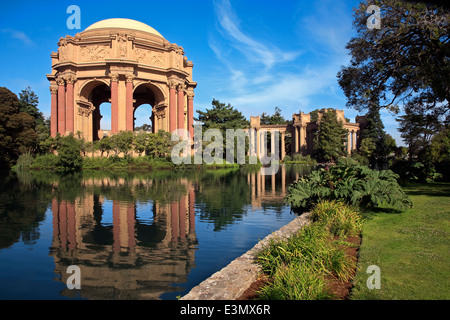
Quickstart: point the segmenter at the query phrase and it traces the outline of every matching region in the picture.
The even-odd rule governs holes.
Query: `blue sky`
[[[354,33],[352,26],[352,10],[360,2],[354,0],[336,1],[326,0],[322,1],[284,0],[273,1],[261,0],[202,0],[182,1],[178,0],[116,1],[9,1],[0,3],[0,86],[5,86],[17,94],[29,85],[40,98],[39,109],[48,117],[50,113],[50,92],[46,74],[51,72],[50,52],[57,50],[57,41],[66,35],[74,35],[97,21],[109,18],[127,18],[144,22],[157,30],[169,41],[183,47],[189,60],[194,62],[193,76],[198,85],[195,91],[194,108],[198,110],[209,108],[213,98],[232,105],[248,117],[264,112],[272,114],[275,107],[279,107],[285,117],[291,119],[293,112],[309,112],[317,108],[330,107],[345,110],[346,117],[353,121],[358,111],[345,108],[346,99],[337,82],[336,75],[342,65],[347,65],[351,58],[344,47]],[[81,30],[69,30],[66,23],[70,15],[66,12],[69,5],[78,5],[81,10]],[[401,144],[395,117],[384,111],[381,115],[387,131]]]

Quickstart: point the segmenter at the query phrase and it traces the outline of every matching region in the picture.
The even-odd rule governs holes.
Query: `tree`
[[[367,124],[362,131],[361,136],[361,141],[364,141],[365,139],[369,139],[375,144],[375,149],[371,153],[369,158],[368,158],[371,165],[374,166],[377,164],[386,163],[388,156],[396,149],[395,140],[389,135],[384,131],[384,126],[381,119],[380,115],[380,111],[378,107],[373,105],[374,106],[369,107],[369,111],[366,116]]]
[[[171,134],[167,132],[161,130],[157,133],[152,133],[140,132],[135,135],[133,141],[134,147],[137,152],[141,153],[145,152],[145,155],[149,155],[155,158],[159,157],[163,157],[167,155],[170,151],[174,144],[171,140]]]
[[[277,107],[275,107],[275,111],[273,115],[269,115],[264,112],[265,113],[262,113],[260,120],[261,125],[268,125],[285,124],[288,122],[281,114],[281,109],[280,109]]]
[[[318,127],[318,130],[315,137],[315,153],[318,160],[325,161],[334,161],[346,154],[345,141],[346,143],[348,131],[344,129],[342,121],[338,121],[336,111],[332,109],[328,109],[323,115]]]
[[[394,111],[399,111],[398,104],[418,103],[426,107],[426,111],[432,111],[442,115],[448,113],[450,97],[450,73],[449,44],[450,38],[449,31],[450,11],[447,7],[416,1],[384,0],[379,0],[368,3],[367,1],[361,3],[354,13],[354,26],[358,34],[349,41],[346,47],[350,52],[352,57],[350,65],[342,68],[338,74],[339,83],[348,100],[347,105],[360,110],[379,104],[383,108],[388,108]],[[381,12],[381,27],[377,29],[368,29],[367,22],[369,15],[366,11],[370,4],[378,5]]]
[[[117,155],[122,152],[126,155],[127,155],[130,150],[132,149],[133,137],[133,132],[129,131],[121,131],[110,138],[111,140],[112,148],[115,152],[116,156]]]
[[[0,87],[0,166],[3,168],[11,166],[20,154],[34,150],[36,146],[37,135],[35,129],[33,117],[26,113],[19,111],[19,101],[16,95],[5,87]]]
[[[213,99],[211,109],[206,109],[206,112],[201,111],[197,110],[198,115],[199,114],[198,118],[193,119],[199,121],[202,125],[203,134],[207,129],[216,129],[220,130],[224,143],[226,140],[226,129],[241,129],[248,128],[250,124],[248,120],[244,117],[242,113],[230,105],[231,104],[226,105],[223,103],[221,103],[217,100]],[[237,142],[234,145],[234,157],[236,161],[237,155]],[[204,148],[212,142],[207,142],[204,140],[202,140],[203,144],[202,147]],[[246,142],[246,149],[248,145]],[[239,141],[237,138],[234,139]]]
[[[109,156],[109,152],[111,151],[113,147],[111,138],[107,136],[104,136],[98,143],[98,148],[101,153],[101,157],[103,157],[103,153],[106,152],[106,156],[108,157]]]
[[[81,155],[80,148],[80,144],[78,140],[74,137],[72,133],[68,135],[60,138],[60,143],[57,150],[58,152],[58,157],[57,170],[65,172],[72,172],[81,170],[83,160]]]
[[[230,105],[231,104],[226,105],[217,100],[213,99],[212,104],[212,108],[205,111],[205,112],[197,110],[197,113],[200,115],[194,120],[201,122],[204,130],[211,129],[219,129],[224,136],[227,129],[241,129],[249,126],[249,121],[244,117],[242,113]]]
[[[38,97],[30,87],[27,88],[19,93],[19,112],[23,112],[27,113],[32,116],[35,120],[35,127],[41,126],[45,127],[46,126],[43,114],[39,111],[38,107],[39,101]]]
[[[419,152],[424,148],[427,147],[434,133],[438,132],[441,126],[441,124],[436,114],[428,114],[424,108],[412,108],[409,104],[405,109],[405,114],[396,119],[399,123],[399,127],[398,129],[403,139],[408,146],[410,160],[418,156]]]

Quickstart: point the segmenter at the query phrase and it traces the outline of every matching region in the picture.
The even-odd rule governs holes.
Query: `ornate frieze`
[[[84,61],[99,61],[104,60],[109,57],[110,57],[110,52],[111,50],[109,46],[103,45],[90,45],[86,46],[82,46],[80,51],[81,55],[81,60]]]

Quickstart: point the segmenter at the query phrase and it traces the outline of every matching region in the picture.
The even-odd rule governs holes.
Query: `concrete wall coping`
[[[256,254],[269,244],[271,240],[280,240],[287,239],[304,226],[309,223],[309,213],[304,213],[283,227],[267,236],[262,240],[257,243],[254,247],[236,259],[219,271],[215,273],[195,287],[187,294],[180,299],[183,300],[236,300],[255,282],[262,271],[259,265],[255,262]]]

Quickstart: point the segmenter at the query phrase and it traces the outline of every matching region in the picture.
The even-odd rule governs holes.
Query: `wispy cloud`
[[[30,46],[34,45],[34,43],[29,36],[22,31],[8,28],[6,28],[0,30],[3,33],[8,34],[14,39],[20,40],[23,43],[28,46]]]
[[[258,40],[244,33],[240,27],[240,21],[234,11],[229,0],[215,0],[214,4],[217,20],[220,26],[220,30],[223,35],[230,40],[230,44],[236,49],[246,56],[249,61],[263,64],[267,68],[271,68],[276,64],[282,62],[288,62],[293,60],[298,57],[301,52],[299,51],[284,51],[270,44],[265,43],[261,40]]]
[[[216,18],[216,33],[210,32],[208,43],[216,58],[224,68],[221,75],[223,79],[215,97],[230,103],[241,110],[247,116],[270,112],[277,106],[281,108],[285,117],[289,117],[295,112],[301,111],[307,112],[320,107],[338,107],[342,109],[345,103],[337,83],[336,75],[341,65],[345,64],[347,56],[345,50],[346,34],[342,34],[342,27],[338,22],[348,18],[345,12],[339,12],[339,16],[330,18],[323,14],[322,7],[308,7],[309,12],[302,12],[298,18],[293,11],[291,26],[287,15],[285,27],[294,30],[302,24],[304,28],[294,41],[283,43],[276,39],[272,41],[259,32],[258,25],[243,25],[229,0],[213,0]],[[309,45],[302,40],[306,39],[315,40],[313,45]],[[290,49],[283,50],[283,46]],[[347,14],[351,16],[351,11]]]

